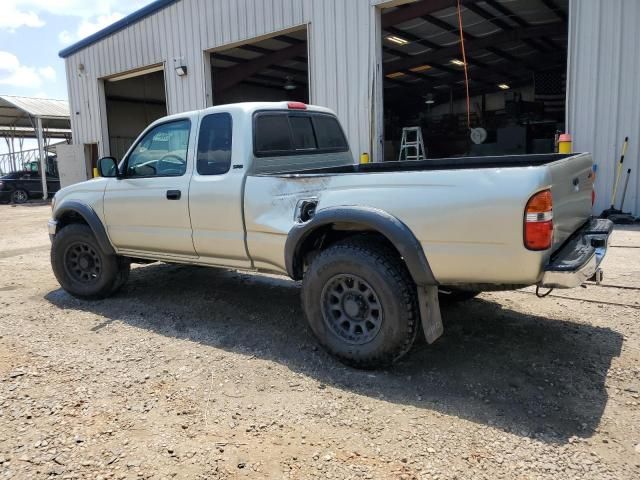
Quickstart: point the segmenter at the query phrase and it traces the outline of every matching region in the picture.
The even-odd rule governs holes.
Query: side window
[[[318,146],[319,150],[348,150],[348,145],[341,128],[336,118],[328,115],[315,115],[313,118],[314,126],[317,138]]]
[[[255,124],[255,150],[263,154],[275,153],[292,150],[292,145],[290,133],[289,121],[286,114],[262,114],[257,117]]]
[[[220,175],[228,172],[231,166],[232,146],[232,119],[230,114],[226,113],[218,113],[205,116],[201,123],[198,142],[197,163],[197,172],[201,175]]]
[[[187,151],[190,129],[190,120],[179,120],[159,125],[148,132],[136,146],[129,156],[127,161],[126,176],[133,177],[180,176],[186,172],[187,156]]]

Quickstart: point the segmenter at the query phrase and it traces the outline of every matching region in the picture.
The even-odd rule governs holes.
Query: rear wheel
[[[343,241],[330,247],[315,258],[304,277],[302,293],[303,305],[311,328],[323,347],[344,363],[354,367],[370,369],[388,366],[408,352],[413,344],[418,330],[418,316],[415,286],[403,262],[394,251],[381,242],[365,237]]]
[[[61,286],[73,296],[84,299],[99,299],[107,297],[113,294],[125,284],[129,276],[130,264],[126,259],[112,255],[105,254],[100,247],[92,231],[87,225],[79,224],[65,226],[54,238],[51,251],[51,261],[54,273]]]
[[[20,189],[13,191],[11,197],[11,201],[16,204],[21,204],[27,202],[29,198],[28,194],[25,190],[21,189]]]

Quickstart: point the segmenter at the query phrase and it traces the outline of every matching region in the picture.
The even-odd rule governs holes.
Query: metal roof
[[[6,137],[11,138],[37,138],[35,130],[30,127],[19,127],[1,126],[0,124],[0,138]],[[71,128],[46,128],[46,134],[47,138],[67,139],[71,137]]]
[[[0,126],[17,127],[28,127],[33,128],[32,119],[37,118],[44,119],[43,124],[52,128],[69,128],[70,120],[69,105],[67,101],[50,99],[0,95]]]
[[[126,28],[131,25],[160,10],[174,3],[179,0],[156,0],[148,5],[132,13],[118,21],[95,33],[64,49],[59,52],[60,58],[65,58],[117,32]]]
[[[68,102],[64,100],[48,99],[16,96],[0,95],[0,107],[12,106],[33,117],[50,118],[69,118],[70,115]]]

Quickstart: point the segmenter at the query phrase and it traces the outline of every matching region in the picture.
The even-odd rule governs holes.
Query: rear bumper
[[[543,277],[539,285],[546,288],[576,288],[599,273],[599,266],[606,254],[609,238],[613,229],[613,223],[608,220],[593,218],[579,230],[573,236],[562,248],[553,255],[549,264],[545,266]]]

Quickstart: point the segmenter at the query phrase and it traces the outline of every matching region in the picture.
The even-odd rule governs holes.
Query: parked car
[[[324,108],[284,102],[228,105],[162,118],[147,128],[119,164],[109,156],[98,161],[102,177],[62,189],[55,197],[49,231],[52,241],[51,260],[54,273],[65,291],[84,299],[108,298],[126,283],[131,261],[155,261],[276,272],[302,281],[302,303],[312,330],[327,350],[349,365],[371,369],[392,363],[409,351],[421,327],[430,344],[443,333],[438,297],[465,299],[485,290],[510,290],[532,285],[550,288],[575,288],[598,273],[612,227],[611,221],[591,219],[594,176],[590,154],[458,158],[356,165],[336,115]]]
[[[9,201],[17,204],[24,203],[33,198],[42,198],[42,180],[38,171],[24,171],[12,172],[0,177],[0,201],[9,202]],[[47,184],[48,196],[51,197],[60,189],[59,177],[47,174]]]

